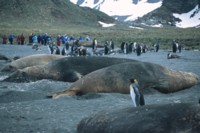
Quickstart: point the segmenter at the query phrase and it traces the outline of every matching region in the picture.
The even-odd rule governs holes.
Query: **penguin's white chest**
[[[134,91],[132,87],[131,86],[130,93],[133,103],[134,107],[137,107],[136,102],[136,96]]]

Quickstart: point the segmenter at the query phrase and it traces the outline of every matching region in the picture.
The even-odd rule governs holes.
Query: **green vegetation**
[[[47,33],[53,36],[55,42],[55,37],[59,34],[61,35],[66,34],[70,36],[75,36],[73,37],[78,38],[80,36],[84,37],[88,35],[92,38],[90,39],[96,38],[100,44],[104,44],[105,41],[109,41],[110,39],[114,40],[116,45],[119,47],[122,41],[129,42],[137,42],[141,43],[145,42],[148,46],[152,45],[155,41],[159,43],[161,48],[168,49],[166,48],[171,48],[172,41],[175,39],[177,40],[178,39],[181,44],[186,47],[192,49],[200,49],[200,29],[196,28],[189,28],[185,29],[175,28],[145,28],[144,30],[125,28],[97,28],[78,26],[70,26],[66,28],[59,27],[55,28],[50,28],[48,29],[44,28],[36,29],[38,28],[30,29],[25,29],[21,28],[19,29],[13,28],[5,29],[5,28],[0,30],[1,35],[4,34],[14,33],[16,35],[23,33],[24,33],[27,38],[30,33],[39,34]]]

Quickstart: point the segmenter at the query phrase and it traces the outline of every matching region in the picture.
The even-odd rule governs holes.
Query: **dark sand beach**
[[[101,111],[109,111],[116,110],[128,107],[133,107],[131,98],[129,94],[109,93],[87,94],[81,97],[73,96],[64,97],[56,100],[47,98],[47,94],[65,89],[73,83],[62,82],[43,79],[35,82],[25,83],[16,83],[0,82],[0,133],[71,133],[75,133],[78,123],[84,118]],[[176,53],[182,58],[176,59],[167,59],[168,50],[161,50],[157,52],[148,52],[138,57],[135,53],[124,55],[126,54],[107,55],[112,57],[134,59],[142,61],[146,61],[159,64],[172,69],[181,71],[192,72],[200,76],[200,51],[183,51],[180,53]],[[197,104],[200,97],[200,83],[188,89],[173,93],[167,94],[163,94],[152,89],[143,90],[146,103],[146,105],[176,103],[188,103]],[[0,45],[0,54],[6,55],[7,57],[12,58],[16,56],[22,57],[34,54],[49,53],[47,46],[41,46],[40,50],[36,51],[30,46],[8,45]],[[9,74],[0,72],[0,80],[4,79]],[[0,69],[8,62],[1,60],[0,63]]]

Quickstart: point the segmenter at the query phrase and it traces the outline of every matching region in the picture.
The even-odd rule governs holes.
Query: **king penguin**
[[[139,85],[136,79],[130,79],[131,84],[130,85],[130,93],[133,103],[134,107],[142,106],[145,105],[144,97],[142,93],[140,92]]]

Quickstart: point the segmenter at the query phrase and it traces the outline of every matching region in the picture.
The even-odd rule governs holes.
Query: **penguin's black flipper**
[[[145,100],[143,94],[140,94],[140,106],[144,106],[145,104]]]

